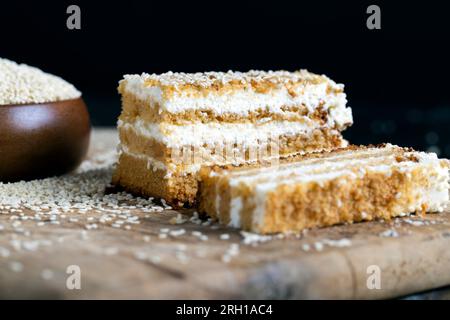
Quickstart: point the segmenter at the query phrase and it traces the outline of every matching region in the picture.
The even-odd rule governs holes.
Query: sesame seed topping
[[[276,71],[267,71],[251,70],[247,72],[230,71],[226,72],[202,72],[194,73],[172,72],[171,71],[161,74],[150,74],[144,73],[140,75],[125,75],[124,78],[127,79],[138,77],[150,86],[156,85],[175,88],[185,86],[192,86],[202,88],[208,88],[226,85],[232,83],[238,83],[242,85],[250,85],[255,82],[262,83],[281,84],[324,80],[324,76],[319,76],[304,70],[292,72],[282,70]]]

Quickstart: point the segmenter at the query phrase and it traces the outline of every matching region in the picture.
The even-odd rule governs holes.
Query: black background
[[[205,2],[183,1],[72,1],[0,1],[0,56],[32,65],[61,76],[74,84],[82,91],[89,107],[93,125],[114,125],[120,110],[120,100],[116,90],[118,80],[126,73],[161,73],[169,70],[186,72],[261,69],[293,69],[306,68],[316,73],[323,73],[345,85],[350,105],[353,109],[355,123],[344,135],[354,143],[377,143],[387,141],[420,149],[437,151],[444,156],[450,156],[450,86],[449,75],[450,7],[447,1],[252,1],[213,1]],[[66,8],[71,4],[79,4],[82,12],[82,30],[71,30],[66,29]],[[368,30],[366,26],[367,8],[371,3],[381,6],[382,30]]]

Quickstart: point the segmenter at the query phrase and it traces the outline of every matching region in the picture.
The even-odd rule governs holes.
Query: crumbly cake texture
[[[252,112],[256,119],[264,118],[265,114],[279,114],[286,115],[298,113],[299,108],[305,108],[311,113],[319,108],[333,115],[327,119],[334,125],[344,127],[352,124],[351,109],[345,107],[346,103],[346,96],[343,90],[345,86],[336,83],[324,75],[317,75],[304,70],[293,72],[282,71],[216,72],[210,72],[190,74],[169,72],[161,75],[150,74],[134,75],[125,75],[124,79],[120,81],[118,90],[122,94],[125,109],[132,109],[132,105],[137,105],[137,110],[131,110],[131,114],[138,112],[142,112],[148,116],[153,112],[153,118],[158,121],[162,119],[167,120],[171,114],[186,115],[191,119],[201,111],[211,118],[217,118],[221,121],[228,117],[247,118]]]
[[[46,73],[37,68],[22,64],[17,63],[6,59],[0,58],[0,105],[6,105],[25,104],[55,102],[79,98],[82,94],[74,86],[59,77]]]
[[[149,196],[161,196],[174,205],[182,203],[193,205],[198,187],[196,176],[202,166],[252,163],[256,163],[270,159],[290,156],[294,154],[341,147],[348,145],[340,133],[353,123],[351,109],[346,107],[346,96],[341,85],[324,76],[316,75],[304,70],[293,72],[282,71],[212,72],[190,74],[169,72],[161,75],[125,75],[118,88],[122,98],[122,113],[118,122],[120,141],[119,149],[121,154],[113,182],[130,191]]]
[[[112,183],[134,194],[162,198],[175,207],[191,206],[195,204],[198,192],[199,178],[198,173],[201,168],[207,166],[211,166],[215,164],[226,164],[225,160],[220,160],[216,157],[210,157],[209,160],[203,158],[200,164],[195,163],[195,155],[184,163],[184,159],[179,163],[166,163],[160,160],[154,159],[160,154],[164,154],[158,147],[150,143],[136,139],[136,149],[140,146],[144,149],[142,153],[131,151],[126,146],[122,146],[120,150],[119,160],[113,175]],[[281,150],[280,154],[293,154],[295,150],[313,151],[325,146],[331,150],[342,145],[342,140],[340,135],[335,135],[328,139],[327,135],[319,131],[315,136],[317,140],[312,140],[309,138],[300,138],[293,142],[291,149]],[[269,157],[262,160],[251,161],[258,163],[265,161],[269,162],[277,160]],[[240,162],[250,162],[247,149],[245,157]],[[146,154],[144,152],[152,153],[153,157]],[[147,150],[146,146],[153,146]],[[128,140],[123,137],[123,141]]]
[[[200,174],[202,182],[200,186],[200,211],[228,225],[259,233],[272,233],[302,230],[306,228],[331,226],[337,224],[372,220],[377,218],[388,219],[409,213],[442,212],[449,199],[449,160],[438,159],[435,153],[417,152],[411,149],[386,144],[378,146],[360,147],[352,146],[329,152],[322,152],[288,158],[281,161],[278,166],[242,166],[238,168],[203,168]]]

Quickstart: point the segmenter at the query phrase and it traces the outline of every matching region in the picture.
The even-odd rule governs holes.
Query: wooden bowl
[[[86,155],[90,137],[90,121],[86,106],[82,98],[64,101],[38,104],[14,105],[0,105],[0,182],[10,182],[40,178],[63,174],[69,172],[77,167]]]

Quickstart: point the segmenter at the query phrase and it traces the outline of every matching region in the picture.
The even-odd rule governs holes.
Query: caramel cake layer
[[[132,130],[120,130],[121,141],[119,161],[116,168],[114,183],[121,186],[130,192],[136,193],[147,196],[160,197],[163,193],[165,199],[174,206],[193,205],[196,196],[198,181],[198,172],[202,167],[216,165],[235,165],[245,163],[255,163],[268,162],[273,163],[279,161],[280,155],[292,155],[298,150],[334,149],[346,144],[339,133],[318,130],[310,136],[302,137],[298,136],[295,140],[277,141],[276,148],[282,144],[282,149],[272,150],[273,145],[257,144],[251,151],[248,149],[234,150],[230,153],[221,149],[212,149],[202,146],[181,154],[172,157],[170,149],[165,148],[163,144],[159,144],[149,138],[134,135]],[[185,191],[173,191],[178,188]],[[155,180],[159,183],[149,183]],[[182,177],[186,177],[185,182]],[[186,183],[189,187],[185,188]],[[169,190],[164,192],[160,190]]]
[[[284,157],[300,153],[322,150],[333,149],[346,146],[347,142],[343,139],[339,131],[324,127],[320,128],[295,126],[284,126],[283,122],[278,123],[264,124],[257,126],[246,124],[206,125],[172,126],[149,125],[140,121],[132,124],[119,121],[119,135],[122,148],[138,154],[145,155],[165,163],[182,163],[194,162],[199,165],[213,165],[240,164],[260,160],[272,157]]]
[[[337,84],[325,76],[320,76],[302,70],[295,72],[280,71],[270,72],[259,71],[239,72],[210,72],[193,74],[177,73],[167,73],[160,75],[125,75],[118,88],[122,96],[123,110],[123,120],[137,116],[151,122],[168,122],[173,123],[218,121],[223,122],[255,122],[262,119],[271,120],[295,120],[299,117],[304,116],[319,119],[325,118],[328,125],[342,130],[352,123],[351,109],[346,107],[347,100],[341,84]]]
[[[376,147],[350,147],[331,152],[325,152],[295,157],[284,160],[277,166],[244,166],[240,168],[219,168],[205,169],[201,170],[200,201],[200,210],[228,225],[260,233],[267,233],[297,231],[307,228],[328,226],[341,223],[349,223],[380,218],[388,219],[408,213],[441,212],[449,199],[449,161],[437,159],[437,154],[418,152],[392,145],[385,145]]]
[[[174,183],[173,176],[183,186],[182,177],[188,175],[195,177],[202,166],[254,163],[286,157],[301,153],[338,148],[347,145],[340,132],[353,123],[351,109],[346,107],[346,96],[341,85],[324,76],[316,75],[303,70],[295,72],[273,71],[226,72],[211,72],[191,74],[169,72],[161,75],[126,75],[117,88],[122,96],[122,113],[118,122],[120,141],[119,149],[127,161],[118,160],[117,170],[122,178],[115,180],[123,187],[144,184],[140,191],[148,195],[159,195],[158,188],[143,181],[131,182],[135,178],[124,177],[134,170],[123,167],[134,161],[145,164],[138,167],[151,172],[141,174],[151,180],[158,176],[160,171],[165,171],[164,178],[159,184],[164,183],[166,189]],[[195,194],[177,192],[177,196],[171,194],[166,198],[191,204]]]
[[[115,185],[120,186],[131,193],[147,197],[155,197],[162,198],[175,207],[182,207],[186,205],[190,206],[194,204],[198,188],[197,173],[190,173],[188,168],[177,167],[169,168],[157,161],[152,160],[147,157],[131,153],[124,153],[122,152],[119,157],[119,162],[113,175],[112,182]]]
[[[122,113],[119,119],[125,122],[133,122],[139,119],[143,120],[149,123],[164,123],[180,125],[194,123],[206,123],[210,122],[231,123],[256,123],[269,120],[282,121],[301,121],[306,117],[317,122],[320,125],[326,125],[340,130],[344,130],[352,124],[352,114],[350,108],[343,108],[345,102],[338,104],[342,107],[336,108],[327,108],[323,100],[319,101],[318,106],[312,110],[307,108],[304,104],[298,105],[284,105],[279,108],[278,113],[268,108],[260,108],[248,111],[245,115],[237,113],[226,112],[219,114],[212,110],[207,109],[201,110],[187,110],[176,113],[172,113],[160,110],[158,107],[151,106],[145,101],[128,92],[122,93]],[[342,93],[342,100],[346,96]]]

